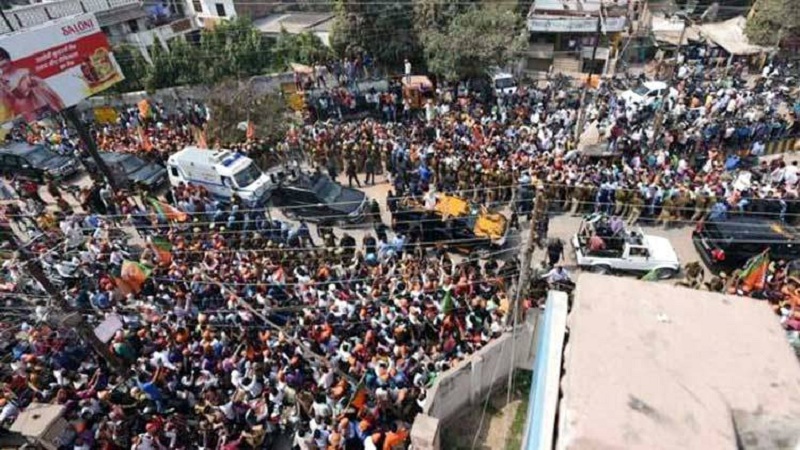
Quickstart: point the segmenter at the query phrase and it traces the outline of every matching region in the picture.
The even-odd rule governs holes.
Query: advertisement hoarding
[[[119,66],[113,56],[106,38],[93,14],[82,14],[63,19],[16,33],[0,36],[0,124],[21,117],[30,122],[43,116],[77,104],[83,99],[106,89],[124,78]]]

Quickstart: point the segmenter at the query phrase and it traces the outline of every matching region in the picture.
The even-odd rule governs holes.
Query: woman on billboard
[[[42,79],[30,73],[29,69],[14,68],[10,55],[4,48],[0,47],[0,122],[8,121],[19,115],[23,116],[26,121],[30,122],[39,118],[42,114],[50,112],[57,112],[65,108],[64,103],[58,94]]]

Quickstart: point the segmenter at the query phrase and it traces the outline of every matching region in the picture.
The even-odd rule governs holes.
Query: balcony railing
[[[77,14],[108,11],[127,6],[139,4],[140,0],[59,0],[16,7],[5,11],[6,21],[0,21],[0,33],[6,33],[31,27],[45,23],[49,21]]]

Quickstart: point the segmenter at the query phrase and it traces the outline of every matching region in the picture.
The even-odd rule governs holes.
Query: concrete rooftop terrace
[[[563,395],[559,408],[557,449],[800,449],[800,364],[790,347],[777,317],[765,302],[626,278],[583,273],[579,277],[572,310],[568,320],[569,337],[565,352],[565,373],[561,384]]]

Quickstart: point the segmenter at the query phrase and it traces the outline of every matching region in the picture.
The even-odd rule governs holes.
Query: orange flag
[[[249,140],[253,140],[255,137],[255,127],[254,122],[248,120],[246,134],[246,139]]]
[[[205,130],[203,129],[198,129],[198,131],[196,141],[197,147],[207,149],[208,147]]]
[[[152,116],[152,112],[151,107],[147,99],[143,99],[137,104],[139,111],[140,116],[144,119],[150,119]]]
[[[139,138],[141,143],[141,147],[143,150],[148,152],[153,150],[153,146],[148,137],[146,132],[142,126],[139,126],[138,129]]]

